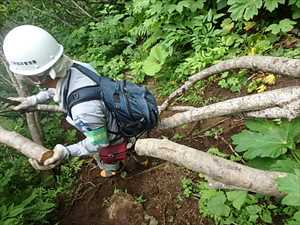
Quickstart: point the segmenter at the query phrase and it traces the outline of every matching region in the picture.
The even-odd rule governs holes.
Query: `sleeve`
[[[72,156],[77,156],[90,155],[96,153],[100,149],[109,145],[107,129],[107,125],[106,118],[104,111],[104,106],[102,102],[97,100],[90,101],[81,103],[74,106],[71,111],[73,119],[72,121],[74,126],[86,136],[84,140],[72,145],[66,146],[70,152]],[[66,119],[70,122],[70,117]]]
[[[55,94],[55,90],[54,88],[50,88],[44,91],[41,91],[37,94],[30,97],[34,97],[37,104],[44,103],[53,98]]]

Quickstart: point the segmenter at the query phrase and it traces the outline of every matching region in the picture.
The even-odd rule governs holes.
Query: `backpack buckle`
[[[120,109],[120,97],[119,93],[114,92],[116,93],[113,94],[114,104],[115,102],[115,107],[116,109]]]

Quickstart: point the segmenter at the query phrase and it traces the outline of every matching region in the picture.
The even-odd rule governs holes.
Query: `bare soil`
[[[60,201],[60,224],[65,225],[117,225],[121,224],[128,225],[210,225],[214,223],[206,218],[201,217],[197,199],[185,199],[182,197],[181,180],[187,177],[194,180],[199,178],[197,174],[181,167],[155,159],[150,159],[147,166],[136,163],[133,159],[126,163],[125,169],[128,174],[124,177],[119,175],[112,178],[101,178],[99,175],[100,170],[96,167],[95,161],[90,161],[83,167],[79,176],[78,181],[72,193],[71,201],[67,202],[62,198]],[[165,131],[154,131],[148,136],[160,138],[166,137],[178,143],[186,145],[206,152],[210,147],[216,147],[229,154],[233,153],[233,147],[231,144],[231,136],[241,131],[244,127],[244,119],[240,116],[224,117],[210,119]],[[219,88],[215,83],[206,89],[204,95],[208,97],[213,96],[225,99],[245,95],[245,92],[237,93],[234,94],[229,91]],[[277,83],[279,83],[271,89],[282,87],[291,86],[299,84],[299,80],[289,78],[281,77]]]

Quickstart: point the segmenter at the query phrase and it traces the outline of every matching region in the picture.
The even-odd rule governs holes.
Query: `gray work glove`
[[[31,159],[29,159],[29,163],[31,164],[34,169],[39,170],[47,170],[52,169],[58,165],[65,159],[69,157],[70,153],[68,149],[64,146],[60,144],[57,144],[53,150],[54,153],[52,157],[46,160],[45,161],[43,164],[40,164],[37,160]]]
[[[137,140],[136,137],[131,137],[133,138],[129,138],[128,142],[126,147],[128,148],[126,149],[131,149],[135,144]]]
[[[20,104],[16,106],[15,105],[12,109],[17,111],[20,110],[24,110],[37,105],[37,100],[36,96],[31,96],[29,97],[10,97],[9,99],[11,100],[20,102]]]

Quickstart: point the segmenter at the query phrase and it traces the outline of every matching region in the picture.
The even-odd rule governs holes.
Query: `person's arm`
[[[79,130],[87,137],[84,140],[72,145],[64,146],[60,144],[56,145],[52,152],[54,152],[53,156],[45,161],[43,165],[38,164],[38,162],[34,160],[29,160],[30,164],[37,170],[46,170],[51,169],[60,164],[62,161],[70,156],[79,156],[90,155],[96,153],[100,149],[109,145],[108,136],[106,126],[106,118],[104,112],[104,103],[97,100],[85,102],[75,105],[72,109],[72,114],[73,120],[70,121],[70,117],[67,117],[68,122],[75,126]]]
[[[86,137],[85,139],[75,144],[67,146],[67,148],[72,156],[77,156],[90,155],[96,153],[100,149],[109,145],[108,135],[107,130],[107,124],[105,115],[104,111],[105,107],[103,103],[97,100],[92,100],[94,101],[84,102],[74,106],[72,109],[72,113],[74,125],[77,129],[83,133]]]
[[[55,90],[54,88],[50,88],[44,91],[41,91],[35,95],[34,95],[27,97],[23,97],[9,98],[12,100],[18,101],[21,103],[13,108],[15,110],[17,110],[26,109],[30,107],[34,106],[38,104],[44,103],[51,99],[55,94]]]
[[[73,120],[69,117],[67,117],[67,121],[85,135],[86,138],[78,143],[67,146],[66,147],[69,152],[71,156],[80,156],[91,155],[95,153],[102,148],[108,146],[109,144],[107,128],[106,126],[107,124],[105,113],[104,114],[105,107],[103,102],[98,100],[91,100],[93,101],[83,102],[78,104],[72,107],[71,111]]]

